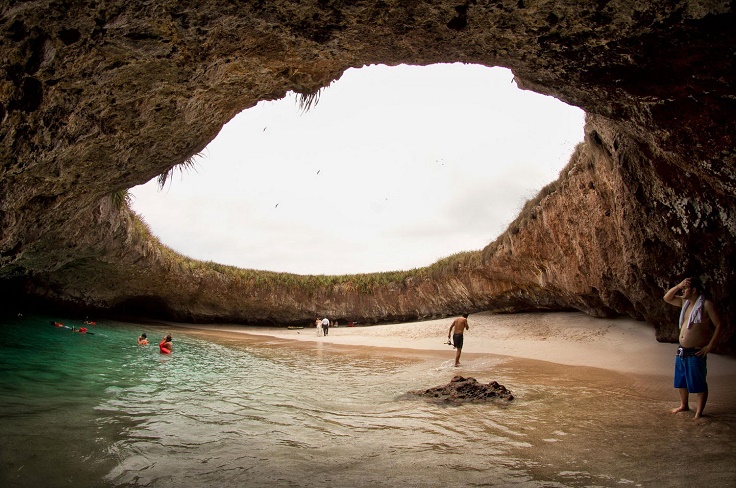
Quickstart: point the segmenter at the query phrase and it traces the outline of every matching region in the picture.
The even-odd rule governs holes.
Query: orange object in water
[[[163,354],[171,354],[172,351],[164,346],[164,345],[166,342],[165,338],[164,340],[163,339],[159,344],[160,352]]]

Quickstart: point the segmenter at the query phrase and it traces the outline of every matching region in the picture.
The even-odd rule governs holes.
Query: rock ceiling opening
[[[473,310],[511,311],[577,309],[595,316],[629,315],[655,324],[658,340],[678,339],[673,312],[661,299],[662,291],[687,274],[704,274],[712,295],[724,304],[724,315],[732,325],[735,310],[727,299],[734,289],[734,186],[734,7],[722,2],[633,2],[477,2],[460,7],[450,2],[269,2],[244,5],[218,2],[166,6],[142,2],[73,6],[59,13],[57,3],[27,2],[6,12],[3,57],[6,70],[0,101],[4,133],[0,191],[2,234],[0,272],[12,292],[69,308],[109,310],[135,297],[155,297],[179,320],[298,323],[325,309],[333,316],[362,317],[365,322],[411,320]],[[285,273],[260,273],[181,258],[160,245],[121,204],[119,194],[201,151],[241,109],[294,92],[312,94],[352,67],[370,64],[428,64],[454,61],[509,67],[521,87],[554,97],[586,110],[585,139],[558,185],[546,187],[495,241],[491,218],[503,203],[521,204],[502,194],[511,185],[477,187],[503,178],[480,171],[500,166],[489,150],[500,143],[490,117],[469,123],[462,117],[425,111],[422,149],[446,140],[462,154],[482,154],[480,169],[463,173],[447,162],[436,190],[425,181],[438,158],[418,156],[402,116],[382,117],[373,123],[378,134],[399,133],[402,153],[357,124],[352,132],[362,136],[335,166],[327,166],[324,154],[343,137],[335,128],[323,129],[313,150],[288,133],[272,139],[269,152],[288,149],[303,165],[262,180],[255,177],[273,164],[250,157],[245,150],[270,133],[265,124],[239,137],[244,143],[239,166],[245,173],[220,176],[220,194],[254,195],[255,201],[229,217],[230,233],[212,238],[218,244],[234,240],[247,268],[274,268],[256,261],[257,250],[276,251],[282,244],[290,255],[321,264],[321,257],[307,253],[305,242],[315,243],[331,262],[338,262],[338,251],[359,249],[346,238],[381,246],[379,257],[398,255],[400,245],[373,232],[373,223],[401,214],[406,206],[421,208],[431,217],[406,219],[390,236],[413,235],[407,249],[425,265],[455,249],[420,258],[431,237],[472,249],[494,240],[480,252],[464,254],[412,271],[377,275],[294,277]],[[221,210],[208,214],[195,207],[185,217],[192,241],[211,232],[213,221],[229,215]],[[446,95],[430,91],[424,98],[448,103],[467,95],[457,76]],[[354,201],[378,208],[372,221],[362,221],[345,203]],[[257,220],[288,231],[275,245],[253,223]],[[336,82],[323,92],[321,104],[301,118],[314,120],[341,85]],[[539,133],[526,128],[517,150],[539,147]],[[304,211],[297,225],[285,226],[279,220],[291,206]],[[326,181],[328,174],[351,168],[362,186],[347,180]],[[480,243],[449,231],[462,228],[485,232]],[[235,238],[237,228],[257,241],[256,250]],[[334,237],[326,233],[344,220],[355,225]],[[362,97],[368,100],[383,84],[363,88]],[[449,206],[447,188],[464,191]],[[205,158],[189,182],[212,166]],[[408,153],[386,169],[377,163]],[[349,262],[366,264],[369,260],[358,253]],[[416,187],[427,200],[408,196]],[[365,117],[377,107],[353,111]],[[294,202],[295,186],[306,193]],[[323,214],[321,208],[337,209],[338,215]],[[234,190],[224,189],[230,179],[238,183]],[[386,263],[390,269],[417,266]],[[352,128],[345,119],[332,126]]]
[[[350,70],[322,92],[318,104],[306,111],[299,110],[294,93],[279,101],[265,102],[236,116],[198,157],[196,171],[186,172],[160,192],[154,180],[133,190],[133,205],[163,242],[187,256],[245,268],[311,274],[345,274],[417,268],[458,252],[480,249],[498,236],[517,215],[524,202],[557,177],[583,136],[583,111],[550,97],[517,88],[509,69],[455,64],[424,66],[374,66]]]

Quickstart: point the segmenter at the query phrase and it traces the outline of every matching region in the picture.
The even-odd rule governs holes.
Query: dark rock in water
[[[493,381],[485,385],[480,383],[474,378],[465,378],[456,374],[448,385],[434,387],[426,390],[419,390],[411,393],[432,399],[453,402],[464,402],[493,399],[501,399],[509,401],[514,399],[512,393],[504,386],[495,381]]]

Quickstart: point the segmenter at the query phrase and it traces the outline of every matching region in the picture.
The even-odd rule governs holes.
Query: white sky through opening
[[[427,66],[373,66],[350,70],[322,92],[318,105],[302,113],[293,94],[280,101],[263,102],[230,120],[197,160],[197,170],[173,175],[172,181],[160,192],[155,181],[133,188],[133,209],[140,214],[163,243],[192,258],[247,268],[303,274],[345,274],[400,270],[426,266],[453,253],[482,249],[504,231],[528,199],[556,178],[583,137],[584,112],[553,98],[517,89],[510,70],[472,65],[448,64]]]

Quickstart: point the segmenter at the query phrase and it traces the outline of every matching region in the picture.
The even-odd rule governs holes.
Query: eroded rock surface
[[[497,399],[501,400],[510,401],[514,399],[513,394],[504,386],[495,381],[485,384],[481,384],[474,378],[470,377],[466,378],[456,374],[447,385],[439,386],[423,390],[414,391],[412,394],[424,397],[436,401],[452,403],[461,403],[479,401],[493,400]]]
[[[578,309],[595,316],[626,314],[652,323],[660,340],[675,340],[677,311],[662,304],[662,293],[686,274],[703,274],[727,321],[726,342],[733,345],[736,306],[730,298],[736,290],[736,158],[734,147],[736,18],[733,3],[721,1],[648,2],[644,1],[354,1],[197,2],[114,0],[91,3],[59,0],[2,4],[0,59],[0,287],[12,306],[27,296],[76,309],[136,313],[182,320],[260,323],[304,323],[319,313],[343,320],[374,322],[437,317],[461,312]],[[348,68],[374,63],[422,65],[439,62],[460,62],[512,68],[519,86],[556,97],[587,111],[586,139],[556,183],[542,191],[503,235],[484,249],[424,270],[373,277],[306,277],[237,270],[182,259],[151,237],[119,198],[120,192],[146,181],[202,150],[232,116],[262,100],[278,99],[290,90],[309,95],[326,86]]]

